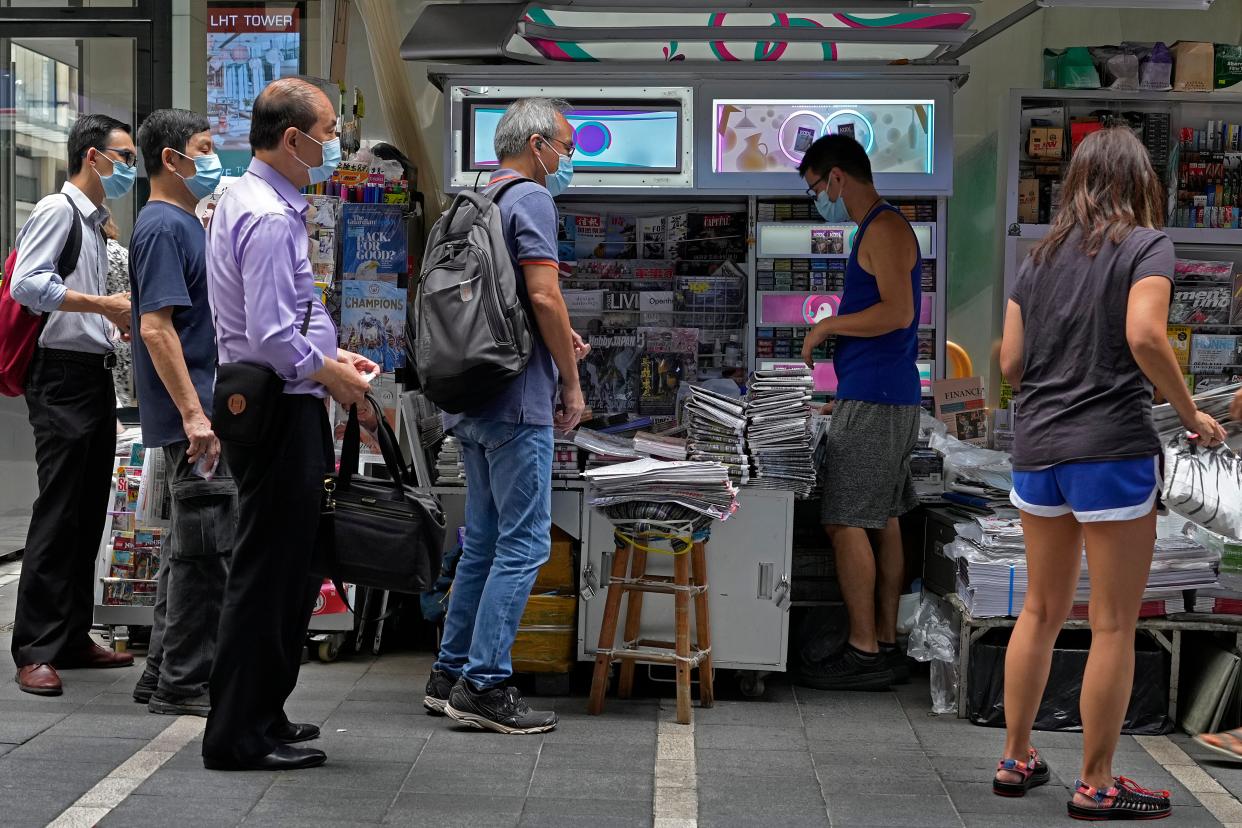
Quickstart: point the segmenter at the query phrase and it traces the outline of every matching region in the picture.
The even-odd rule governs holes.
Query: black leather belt
[[[49,359],[79,363],[87,366],[109,370],[115,367],[117,363],[117,355],[112,351],[101,354],[69,350],[49,348],[39,348],[37,353],[44,358]]]

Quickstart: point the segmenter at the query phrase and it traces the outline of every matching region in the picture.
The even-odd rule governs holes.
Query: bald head
[[[276,149],[290,127],[311,136],[322,121],[335,119],[335,113],[328,97],[314,83],[294,76],[274,81],[264,88],[253,105],[251,125],[249,139],[253,151]]]

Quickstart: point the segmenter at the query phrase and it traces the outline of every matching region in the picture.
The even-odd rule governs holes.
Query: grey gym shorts
[[[910,455],[917,442],[921,410],[919,406],[902,406],[847,400],[837,402],[833,413],[822,474],[824,490],[821,513],[822,524],[873,529],[882,529],[891,518],[903,515],[918,506],[910,469]]]

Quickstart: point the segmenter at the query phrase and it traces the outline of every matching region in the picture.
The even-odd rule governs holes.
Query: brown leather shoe
[[[63,691],[60,678],[54,667],[49,664],[33,664],[19,667],[15,679],[22,691],[36,695],[51,696],[61,695]]]
[[[80,651],[71,656],[58,658],[54,665],[59,669],[86,669],[124,667],[131,666],[134,662],[133,656],[128,653],[119,653],[91,642],[86,649]]]

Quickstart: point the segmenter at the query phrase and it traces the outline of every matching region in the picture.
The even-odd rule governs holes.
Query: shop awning
[[[800,6],[760,0],[714,4],[652,0],[564,0],[560,2],[468,2],[427,5],[402,45],[402,57],[409,60],[563,63],[587,62],[664,63],[836,62],[881,64],[933,60],[966,42],[972,34],[974,0],[891,1],[807,4]]]

